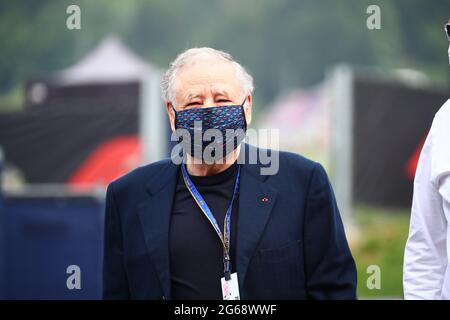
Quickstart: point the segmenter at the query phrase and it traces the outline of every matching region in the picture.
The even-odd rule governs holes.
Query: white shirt
[[[431,128],[421,153],[414,182],[414,191],[409,235],[405,250],[403,282],[405,299],[450,299],[450,230],[449,226],[450,212],[450,100],[448,100],[436,114]]]

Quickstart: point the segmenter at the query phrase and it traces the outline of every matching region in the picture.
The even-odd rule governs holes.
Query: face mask
[[[235,150],[245,137],[247,126],[245,118],[244,107],[245,99],[241,105],[216,106],[205,108],[195,108],[177,111],[172,107],[175,113],[175,129],[185,129],[185,133],[189,133],[190,139],[185,140],[182,134],[177,133],[178,143],[182,143],[183,150],[196,158],[204,159],[204,155],[216,157],[216,149],[222,151],[221,157],[217,154],[217,158],[224,158],[231,151]],[[227,129],[237,133],[235,134],[227,133]],[[217,129],[214,131],[208,131],[208,129]],[[205,155],[206,147],[209,148]],[[197,154],[201,152],[200,158]]]

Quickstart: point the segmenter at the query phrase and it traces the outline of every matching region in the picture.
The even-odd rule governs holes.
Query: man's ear
[[[170,124],[172,131],[175,131],[175,113],[172,107],[172,103],[171,102],[167,100],[165,103],[166,107],[166,110],[168,114]]]
[[[245,100],[244,105],[245,118],[248,126],[250,125],[252,118],[252,95],[248,95]]]

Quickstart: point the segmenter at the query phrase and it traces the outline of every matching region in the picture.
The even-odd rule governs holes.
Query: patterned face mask
[[[247,126],[245,118],[244,105],[245,99],[241,105],[216,106],[204,108],[195,108],[177,111],[172,107],[175,113],[175,129],[184,129],[185,133],[189,133],[191,139],[186,139],[178,130],[177,133],[178,143],[182,143],[184,151],[198,159],[204,159],[205,154],[218,159],[225,157],[226,155],[236,149],[245,137]],[[218,153],[216,158],[216,150],[222,150],[221,158]]]

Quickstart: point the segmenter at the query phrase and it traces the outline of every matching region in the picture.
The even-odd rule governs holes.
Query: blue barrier
[[[97,198],[88,196],[48,197],[10,197],[3,197],[3,207],[0,202],[0,217],[4,231],[3,256],[3,276],[0,291],[5,299],[101,299],[102,259],[104,208],[104,201]],[[72,265],[80,266],[80,289],[69,289],[66,282],[71,275],[67,273],[67,268]]]

